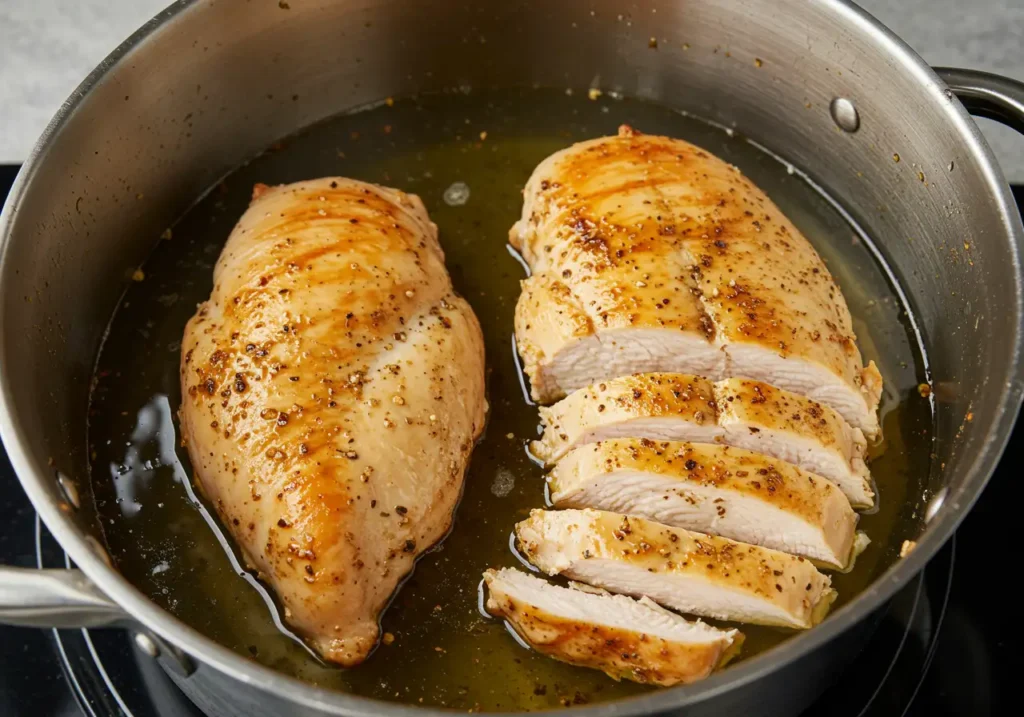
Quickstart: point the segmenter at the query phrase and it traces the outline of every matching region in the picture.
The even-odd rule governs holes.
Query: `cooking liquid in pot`
[[[543,471],[526,456],[525,443],[537,435],[538,411],[526,401],[512,350],[513,313],[524,268],[506,248],[507,231],[520,214],[522,186],[539,160],[577,140],[614,133],[621,123],[694,142],[734,164],[762,187],[813,243],[839,281],[850,307],[864,360],[875,359],[886,383],[881,408],[884,442],[873,448],[872,470],[880,496],[880,508],[860,521],[872,542],[850,574],[832,574],[841,608],[896,559],[902,540],[917,533],[910,528],[929,465],[932,412],[917,388],[925,379],[923,359],[907,315],[885,271],[861,236],[823,196],[776,160],[741,138],[655,104],[537,89],[459,92],[402,99],[324,122],[282,142],[233,173],[192,207],[161,241],[122,299],[101,352],[91,404],[89,435],[95,496],[111,556],[119,570],[157,603],[208,636],[259,663],[319,685],[379,699],[463,709],[522,710],[619,698],[651,689],[557,662],[522,647],[500,623],[481,614],[479,584],[485,568],[518,564],[509,543],[513,524],[544,503]],[[211,290],[213,265],[232,227],[248,205],[253,183],[283,183],[327,175],[343,175],[397,187],[420,195],[437,225],[454,284],[472,305],[484,329],[488,364],[489,426],[473,457],[450,537],[423,557],[382,618],[385,643],[361,666],[347,671],[323,664],[282,628],[269,594],[241,568],[209,511],[193,502],[188,459],[177,438],[178,366],[183,325]],[[788,638],[790,631],[741,625],[747,636],[742,655],[747,658]]]

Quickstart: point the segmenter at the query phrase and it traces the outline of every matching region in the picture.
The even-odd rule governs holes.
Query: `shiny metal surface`
[[[975,115],[999,121],[1024,134],[1024,83],[1015,80],[990,73],[958,68],[935,68],[936,73],[949,87],[968,110]]]
[[[856,108],[852,101],[844,97],[835,97],[830,104],[830,112],[833,120],[839,128],[847,132],[855,132],[859,129],[860,123],[860,118]]]
[[[777,714],[807,705],[863,639],[865,621],[937,551],[981,492],[1008,438],[1024,388],[1021,359],[1024,288],[1020,259],[1024,229],[995,162],[961,103],[912,51],[856,7],[840,0],[665,0],[647,3],[442,2],[423,0],[325,0],[291,3],[210,0],[176,3],[144,27],[91,74],[50,125],[14,186],[0,222],[0,432],[20,479],[47,525],[94,584],[157,638],[195,657],[198,664],[174,678],[196,702],[215,715],[423,714],[426,710],[375,703],[306,685],[239,657],[161,611],[110,567],[88,543],[102,539],[93,511],[84,444],[87,393],[94,357],[118,297],[165,227],[222,175],[279,138],[322,118],[394,95],[462,87],[533,84],[610,90],[652,99],[737,129],[809,174],[871,235],[907,297],[931,361],[937,427],[930,487],[908,511],[908,530],[918,547],[861,596],[817,628],[694,686],[581,710],[594,715],[648,714],[687,707],[687,714]],[[955,87],[974,108],[1012,118],[1020,106],[1011,86],[976,77]],[[860,128],[851,134],[836,127],[829,106],[837,96],[856,104]],[[82,510],[61,510],[69,480]],[[941,490],[945,498],[927,526],[924,507]],[[7,593],[5,608],[27,603]],[[54,469],[68,477],[62,489]]]
[[[160,654],[160,650],[156,642],[149,636],[144,633],[137,633],[132,637],[137,647],[145,654],[151,658],[157,658]]]
[[[103,594],[81,571],[52,569],[41,570],[0,566],[0,622],[24,626],[69,628],[80,627],[96,627],[125,624],[130,620],[126,612],[115,602]]]

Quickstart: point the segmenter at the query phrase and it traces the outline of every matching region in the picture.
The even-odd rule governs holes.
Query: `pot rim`
[[[94,551],[71,519],[49,498],[44,482],[53,478],[33,461],[25,447],[24,433],[13,411],[13,398],[7,377],[0,367],[0,434],[18,478],[46,526],[90,580],[142,625],[206,665],[246,685],[281,696],[298,705],[338,715],[382,714],[397,717],[449,714],[452,710],[389,703],[311,685],[247,659],[209,638],[153,603]],[[952,534],[985,487],[1009,439],[1024,392],[1024,334],[1019,326],[1013,340],[1012,373],[994,415],[993,427],[976,454],[958,491],[950,494],[910,554],[885,570],[869,587],[816,628],[793,637],[778,646],[696,684],[577,709],[580,715],[625,717],[692,705],[755,681],[832,640],[867,617],[918,573]],[[4,265],[15,215],[51,142],[73,118],[80,101],[114,68],[129,61],[130,55],[173,20],[193,10],[201,0],[176,0],[124,41],[88,75],[51,120],[19,172],[0,218],[0,268]],[[1011,258],[1017,278],[1013,307],[1018,316],[1024,316],[1024,280],[1020,258],[1024,244],[1024,231],[1006,180],[978,128],[959,101],[946,101],[944,116],[960,134],[965,150],[975,157],[984,171],[988,192],[996,199],[1010,243]],[[872,16],[848,0],[819,0],[820,4],[857,32],[873,37],[892,64],[916,78],[928,91],[941,98],[947,89],[932,69],[902,40]],[[0,343],[6,337],[0,322]]]

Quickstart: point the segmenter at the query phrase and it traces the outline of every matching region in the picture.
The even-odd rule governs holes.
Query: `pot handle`
[[[0,566],[0,623],[33,627],[64,628],[87,628],[129,623],[130,618],[120,606],[96,588],[79,569],[35,569]]]
[[[189,677],[196,671],[196,663],[180,649],[155,635],[144,630],[114,601],[97,588],[82,571],[75,569],[36,569],[0,566],[0,624],[45,628],[93,628],[115,626],[133,629],[135,644],[151,658],[159,658],[162,664],[181,677]]]
[[[999,75],[980,71],[956,68],[937,67],[933,69],[971,114],[996,120],[1024,134],[1024,83]]]

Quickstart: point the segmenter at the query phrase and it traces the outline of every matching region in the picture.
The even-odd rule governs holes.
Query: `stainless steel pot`
[[[414,0],[199,0],[178,2],[141,29],[90,75],[54,118],[19,176],[0,221],[0,432],[20,479],[45,522],[81,570],[32,572],[0,567],[0,621],[43,626],[125,625],[199,705],[214,715],[307,715],[422,714],[424,710],[377,703],[315,688],[241,658],[160,610],[108,565],[91,506],[84,441],[88,386],[97,348],[125,281],[151,250],[151,240],[219,177],[280,137],[322,118],[388,96],[467,85],[603,86],[677,107],[741,131],[811,175],[873,236],[912,308],[930,359],[937,402],[933,470],[917,511],[918,547],[862,594],[819,627],[694,686],[581,710],[592,715],[644,714],[685,709],[686,714],[773,714],[806,706],[862,643],[868,618],[922,567],[952,532],[985,485],[1004,447],[1021,401],[1024,288],[1020,259],[1024,231],[1000,171],[965,108],[1024,129],[1024,86],[1006,79],[958,70],[933,70],[874,19],[843,0],[699,0],[463,3]]]

